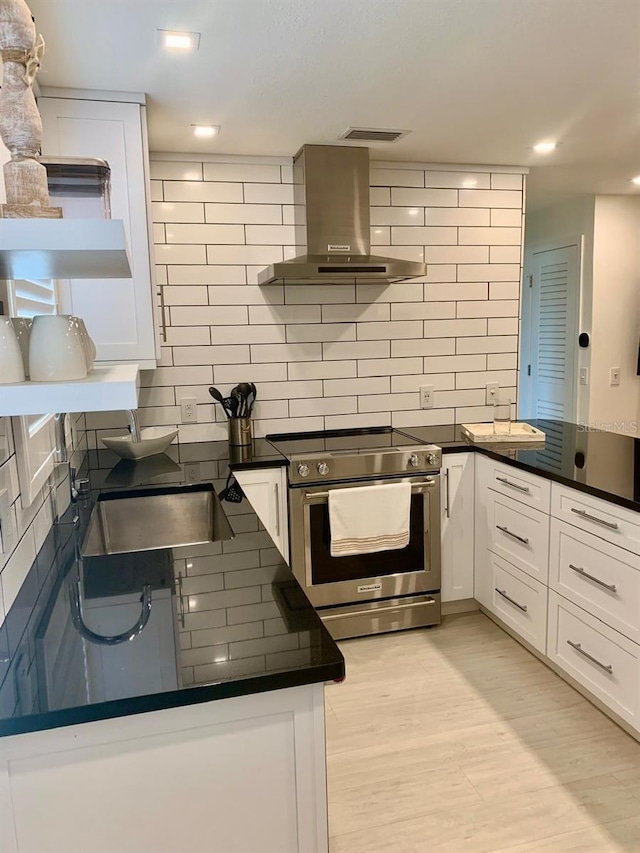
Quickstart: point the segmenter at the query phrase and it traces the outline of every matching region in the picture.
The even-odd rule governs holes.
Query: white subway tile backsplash
[[[458,267],[458,281],[468,282],[477,281],[520,281],[520,268],[518,264],[465,264]]]
[[[203,245],[179,245],[159,244],[154,247],[155,260],[157,264],[179,265],[184,264],[206,264],[206,247]]]
[[[230,223],[253,224],[282,224],[282,205],[256,204],[239,204],[209,203],[204,205],[204,210],[207,223]]]
[[[372,226],[370,229],[370,242],[371,246],[389,245],[391,242],[391,229],[387,226]]]
[[[203,164],[198,162],[180,161],[169,161],[153,160],[150,164],[150,178],[165,181],[201,181],[203,177]]]
[[[316,416],[314,417],[293,417],[281,419],[265,420],[257,422],[255,434],[256,437],[263,437],[267,435],[281,433],[315,431],[324,429],[324,420],[322,416]],[[279,612],[276,607],[275,613],[270,611],[270,615],[277,616]]]
[[[205,265],[175,265],[168,267],[168,283],[178,285],[189,284],[218,285],[216,284],[231,285],[246,284],[246,267],[241,265],[221,265],[217,266]]]
[[[458,191],[454,189],[426,189],[404,188],[391,188],[391,204],[394,206],[409,206],[413,207],[417,206],[430,207],[458,207]],[[481,205],[489,207],[492,205]]]
[[[515,385],[517,378],[516,370],[489,370],[491,371],[461,372],[456,375],[455,383],[457,389],[486,388],[487,383],[497,383],[503,388]]]
[[[513,246],[490,246],[490,250],[489,259],[490,263],[519,263],[521,258],[521,245]]]
[[[410,374],[419,374],[422,370],[422,358],[418,357],[396,357],[384,359],[366,359],[360,360],[357,364],[357,373],[358,377],[380,377]]]
[[[455,227],[416,227],[394,226],[391,229],[391,242],[395,245],[430,245],[455,246],[458,241],[458,229]]]
[[[445,391],[440,391],[434,394],[434,405],[445,407],[452,407],[467,406],[484,405],[486,396],[486,388],[476,388],[474,389],[469,389]]]
[[[425,384],[433,386],[435,391],[444,390],[453,390],[455,386],[456,373],[433,373],[391,377],[391,390],[393,393],[418,392],[420,387]]]
[[[251,362],[259,363],[285,361],[283,362],[321,360],[322,356],[322,344],[318,343],[289,343],[278,345],[251,345]]]
[[[323,387],[321,379],[316,380],[308,380],[281,382],[262,382],[260,386],[260,400],[299,399],[313,397],[323,397]]]
[[[320,415],[352,414],[358,412],[357,399],[354,395],[350,397],[328,397],[302,400],[292,399],[289,402],[291,416],[296,417]]]
[[[458,338],[470,336],[474,336],[486,334],[487,324],[486,319],[457,319],[453,320],[424,320],[424,334],[426,338],[447,337],[454,337]]]
[[[207,245],[207,258],[209,264],[236,264],[257,265],[261,267],[283,260],[283,248],[279,246],[259,246]],[[239,226],[223,226],[233,228]]]
[[[204,163],[204,181],[232,181],[281,184],[280,166],[274,165],[244,164],[246,163],[232,164]]]
[[[211,364],[210,366],[188,367],[174,367],[158,368],[152,371],[145,370],[141,371],[141,387],[173,386],[191,384],[203,384],[210,385],[213,377]]]
[[[457,317],[459,318],[518,317],[518,300],[495,300],[477,301],[466,302],[462,301],[457,303]]]
[[[460,227],[459,231],[460,243],[470,245],[504,245],[519,246],[521,239],[521,228],[493,227],[484,228],[482,227]]]
[[[369,413],[329,416],[325,416],[325,428],[330,430],[335,429],[343,429],[366,428],[391,425],[391,412],[374,412]]]
[[[322,305],[322,321],[326,323],[340,322],[340,321],[353,323],[379,321],[389,321],[390,317],[391,308],[389,304],[385,303],[375,303],[370,305],[366,305],[359,303],[354,304],[326,305]]]
[[[425,187],[448,188],[465,188],[490,189],[490,174],[485,172],[444,171],[432,170],[427,170],[425,174]]]
[[[252,381],[256,383],[266,383],[287,380],[287,366],[286,362],[276,363],[267,363],[261,364],[244,362],[233,365],[215,365],[213,370],[215,383],[219,385],[225,384],[232,386],[243,381]]]
[[[501,208],[495,208],[490,211],[491,215],[489,224],[494,227],[521,227],[523,223],[523,214],[520,208],[513,209]]]
[[[456,354],[462,354],[485,353],[494,353],[517,352],[518,339],[517,336],[486,336],[484,337],[477,337],[459,338],[457,341]]]
[[[324,380],[324,397],[344,396],[368,394],[386,394],[390,392],[391,388],[391,380],[389,376],[379,377],[349,379],[344,379]]]
[[[245,226],[247,244],[281,246],[287,244],[295,244],[295,228],[291,225],[248,225]]]
[[[290,402],[288,399],[270,400],[266,400],[261,397],[254,403],[253,414],[253,419],[258,420],[284,418],[288,417],[290,413]],[[313,414],[312,412],[304,414]]]
[[[395,340],[407,338],[421,338],[423,333],[422,322],[419,320],[401,320],[394,322],[371,322],[359,324],[357,335],[359,340]]]
[[[394,411],[416,409],[420,407],[419,400],[419,393],[417,389],[415,391],[408,393],[379,394],[367,396],[358,396],[358,412],[361,413]]]
[[[391,191],[389,187],[371,187],[370,192],[370,202],[371,206],[389,206],[391,203]]]
[[[490,210],[478,208],[459,208],[425,208],[425,225],[430,226],[490,226]]]
[[[233,344],[241,340],[247,344],[286,343],[285,325],[253,325],[242,326],[211,326],[211,344]]]
[[[396,303],[391,306],[391,318],[395,321],[406,320],[404,321],[430,319],[440,319],[455,318],[456,314],[456,302],[452,301],[448,302],[441,302],[432,301],[415,304],[413,303]]]
[[[443,425],[449,425],[455,423],[455,409],[435,408],[430,410],[405,411],[395,412],[392,415],[392,426],[400,429],[409,427]]]
[[[487,190],[464,189],[459,191],[459,203],[461,207],[507,208],[522,208],[522,192],[517,191]]]
[[[161,202],[152,202],[152,210],[153,218],[155,223],[204,223],[204,207],[203,203],[163,201]],[[184,241],[172,241],[170,242],[182,242]]]
[[[448,247],[438,246],[425,246],[424,259],[427,264],[440,264],[451,262],[458,264],[476,264],[488,263],[489,259],[489,248],[486,246],[469,246],[461,245]]]
[[[287,326],[287,341],[291,343],[304,342],[347,341],[355,340],[356,336],[356,328],[354,323],[315,323],[313,324],[291,324]]]
[[[376,247],[376,254],[382,255],[387,257],[417,262],[424,262],[425,255],[423,245],[404,245],[400,246],[384,245],[380,245]]]
[[[423,288],[421,283],[417,281],[409,281],[390,284],[360,284],[356,285],[356,298],[358,303],[364,303],[368,304],[380,302],[385,302],[389,303],[398,302],[417,302],[422,301],[423,295]]]
[[[379,340],[366,340],[364,341],[323,343],[322,346],[322,359],[327,360],[361,359],[376,358],[388,358],[390,355],[390,342]]]
[[[426,283],[424,286],[424,297],[425,301],[433,301],[438,302],[444,300],[473,300],[477,299],[486,300],[488,295],[488,282],[474,282],[470,283],[454,282],[452,283]]]
[[[491,176],[491,189],[498,190],[522,190],[523,186],[523,175],[519,174],[511,174],[493,173]]]
[[[152,202],[164,200],[163,189],[163,182],[159,180],[150,180],[150,198]]]
[[[519,320],[517,316],[507,317],[488,318],[488,335],[518,335]]]
[[[448,355],[444,357],[436,356],[425,357],[423,368],[425,374],[436,373],[445,373],[453,370],[457,373],[469,371],[477,371],[485,369],[487,356],[483,354],[475,354],[473,355]]]
[[[291,362],[288,366],[288,379],[293,380],[320,379],[346,378],[355,377],[357,374],[357,362],[354,360],[347,360],[343,361],[309,362]]]
[[[287,285],[285,293],[285,304],[309,304],[320,303],[324,304],[355,303],[355,286],[351,284],[323,284],[316,287],[305,285]]]
[[[165,229],[163,223],[153,223],[153,237],[154,245],[161,244],[165,243]],[[163,266],[162,269],[166,269]]]
[[[175,391],[174,387],[159,387],[155,388],[141,388],[139,392],[139,405],[141,408],[163,406],[173,406],[176,402]]]
[[[386,207],[372,207],[370,213],[372,226],[389,226],[393,225],[420,226],[424,225],[425,212],[423,207]],[[445,224],[454,224],[452,223],[442,223]]]
[[[518,359],[517,352],[510,352],[506,353],[492,353],[487,355],[487,368],[490,370],[516,370]]]
[[[165,286],[163,291],[165,304],[168,306],[179,305],[208,305],[208,291],[206,286],[195,286],[181,285],[179,286]]]
[[[188,326],[205,324],[214,325],[232,324],[237,325],[248,325],[248,310],[246,306],[217,306],[182,307],[178,306],[170,308],[171,325],[178,326]]]
[[[167,223],[165,228],[167,242],[173,244],[245,244],[244,226],[240,225],[192,224],[183,224]]]
[[[391,354],[393,358],[401,358],[415,356],[440,355],[455,354],[455,338],[434,337],[421,340],[400,340],[391,342]],[[427,322],[437,322],[435,321],[424,321]]]
[[[381,168],[373,167],[370,172],[370,182],[371,186],[393,187],[425,187],[425,175],[424,170],[403,169]]]
[[[510,300],[519,299],[520,291],[520,283],[516,281],[511,282],[489,282],[489,298],[499,300]]]
[[[283,286],[274,285],[267,287],[260,287],[256,285],[233,286],[216,285],[208,288],[210,305],[251,305],[268,306],[281,305],[284,301]]]
[[[181,347],[175,349],[175,366],[186,365],[236,364],[249,360],[249,345],[203,346]]]
[[[244,201],[248,204],[262,204],[293,205],[294,197],[293,186],[285,184],[264,184],[244,183]]]
[[[200,181],[192,181],[164,181],[164,200],[180,202],[202,202],[243,203],[243,188],[241,183],[211,183]]]

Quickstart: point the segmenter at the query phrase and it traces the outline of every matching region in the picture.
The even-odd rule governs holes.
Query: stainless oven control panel
[[[364,453],[339,451],[335,452],[301,454],[290,461],[289,478],[291,484],[347,480],[372,477],[401,475],[407,473],[414,474],[440,471],[442,463],[442,449],[434,445],[418,445],[399,448],[382,449],[376,452],[369,449]]]

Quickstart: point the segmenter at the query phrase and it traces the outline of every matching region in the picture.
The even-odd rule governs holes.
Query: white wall
[[[169,326],[160,369],[142,374],[141,424],[177,424],[181,397],[197,397],[199,424],[181,426],[181,441],[225,439],[228,427],[206,391],[213,382],[225,394],[239,381],[253,381],[259,386],[254,433],[259,436],[272,432],[392,424],[397,427],[488,420],[492,412],[485,404],[486,382],[496,381],[515,398],[523,204],[523,175],[499,168],[482,171],[398,163],[372,166],[372,252],[427,262],[429,272],[424,279],[387,285],[256,286],[257,271],[270,263],[294,256],[292,167],[290,158],[211,157],[208,161],[157,159],[151,163],[158,281],[163,287]],[[89,429],[120,432],[125,425],[122,413],[87,415]],[[420,409],[419,385],[435,386],[434,410]]]
[[[595,198],[595,208],[593,286],[593,316],[592,323],[593,349],[591,361],[591,388],[589,412],[589,422],[616,425],[615,431],[640,434],[640,377],[636,375],[640,332],[640,198],[635,196],[601,196]],[[619,387],[611,387],[609,381],[610,367],[619,367],[621,372]]]

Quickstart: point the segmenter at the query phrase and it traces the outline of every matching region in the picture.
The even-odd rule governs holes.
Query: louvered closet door
[[[533,254],[532,333],[532,387],[533,409],[536,417],[575,421],[577,382],[576,370],[577,328],[579,301],[579,258],[578,249],[575,245]]]

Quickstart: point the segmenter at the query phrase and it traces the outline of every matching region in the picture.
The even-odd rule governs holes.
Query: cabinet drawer
[[[549,594],[549,624],[547,657],[592,693],[622,718],[633,725],[636,729],[640,729],[640,647],[552,590]]]
[[[576,490],[554,483],[552,489],[551,511],[553,516],[571,524],[636,554],[640,554],[640,514]]]
[[[640,563],[636,556],[592,535],[554,518],[551,522],[549,580],[550,587],[634,641],[640,643]]]
[[[548,578],[549,516],[497,494],[489,490],[487,494],[487,546],[492,552],[505,559],[546,585]]]
[[[484,603],[488,608],[520,636],[544,654],[546,649],[547,605],[547,588],[542,584],[495,555],[489,553],[488,558],[491,579],[490,604]]]
[[[548,514],[550,505],[550,481],[524,471],[513,466],[498,462],[479,454],[476,461],[476,475],[483,487],[491,489],[540,511]]]

